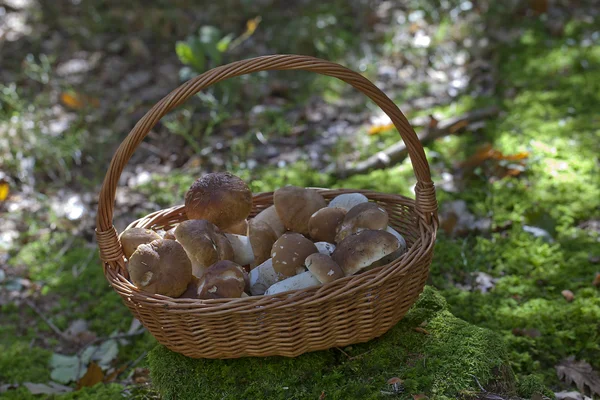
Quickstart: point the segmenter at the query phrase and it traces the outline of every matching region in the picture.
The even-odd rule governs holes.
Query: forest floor
[[[0,396],[25,399],[33,391],[61,393],[80,387],[77,398],[105,396],[124,391],[130,395],[152,396],[145,356],[157,342],[137,325],[102,275],[94,235],[97,194],[115,148],[148,109],[182,81],[215,65],[272,52],[308,54],[336,61],[364,74],[394,100],[421,134],[480,110],[496,110],[482,120],[453,124],[446,135],[425,145],[443,220],[428,283],[441,291],[453,315],[502,335],[508,347],[510,365],[520,382],[538,382],[557,392],[576,388],[558,380],[555,367],[572,356],[600,372],[600,119],[597,110],[600,103],[600,6],[594,1],[537,1],[518,6],[484,1],[374,1],[302,1],[292,5],[266,0],[239,3],[227,0],[199,8],[192,0],[180,0],[176,9],[166,2],[0,0]],[[408,158],[366,173],[350,174],[347,169],[400,141],[385,115],[356,91],[333,79],[300,72],[276,72],[235,79],[194,98],[159,122],[133,156],[120,179],[115,206],[115,225],[120,232],[132,220],[153,211],[181,203],[191,182],[205,172],[227,169],[245,179],[256,193],[287,185],[357,188],[414,196],[415,179]],[[581,377],[593,387],[593,372]],[[90,360],[99,367],[95,374],[87,368]],[[88,371],[90,381],[78,380]],[[106,384],[85,387],[100,380]]]

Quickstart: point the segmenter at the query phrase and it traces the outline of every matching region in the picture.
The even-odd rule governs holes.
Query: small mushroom
[[[260,295],[264,294],[266,290],[278,280],[278,275],[273,268],[272,258],[270,258],[249,272],[249,290],[252,295]]]
[[[248,236],[254,256],[254,260],[250,263],[250,267],[253,268],[270,258],[271,249],[277,239],[277,235],[267,223],[261,221],[251,220],[248,227]]]
[[[315,243],[314,243],[319,253],[329,255],[329,256],[334,252],[336,247],[334,244],[326,242],[317,242]]]
[[[193,275],[192,276],[190,281],[188,284],[186,289],[183,294],[180,295],[179,298],[183,298],[196,299],[198,294],[197,292],[199,283],[199,279]]]
[[[184,293],[191,279],[192,273],[192,265],[184,249],[178,242],[171,240],[158,239],[148,244],[143,244],[139,245],[136,251],[131,255],[127,267],[131,280],[135,286],[147,292],[173,297],[177,297]]]
[[[210,266],[199,280],[197,292],[199,299],[211,299],[234,298],[241,298],[248,283],[248,275],[242,267],[232,261],[222,260]]]
[[[229,241],[218,228],[208,221],[204,220],[188,220],[180,223],[177,227],[174,233],[178,242],[182,245],[191,261],[194,275],[199,278],[209,266],[220,260],[230,260],[234,259],[234,251]]]
[[[347,212],[345,209],[337,207],[326,207],[317,211],[310,217],[308,225],[309,234],[312,239],[316,241],[334,242],[338,228],[344,219]]]
[[[226,229],[241,222],[248,217],[252,206],[252,194],[248,186],[243,180],[236,176],[226,172],[224,173],[214,173],[208,174],[197,180],[190,188],[186,194],[185,199],[185,210],[189,219],[204,219],[209,221],[221,229]]]
[[[161,239],[159,234],[152,230],[138,227],[134,227],[125,230],[120,236],[120,241],[123,249],[123,253],[128,260],[136,250],[138,246],[142,244],[146,244],[150,243],[155,240]]]
[[[282,236],[274,243],[271,251],[271,255],[273,262],[273,268],[280,277],[282,279],[296,275],[305,271],[304,264],[305,259],[311,254],[318,253],[316,246],[308,239],[297,233],[287,233]]]
[[[321,285],[321,283],[309,270],[304,272],[275,283],[267,289],[264,295],[272,295],[293,290],[298,290]]]
[[[369,202],[359,204],[352,208],[345,216],[343,221],[339,227],[338,233],[335,238],[336,243],[340,242],[350,235],[358,232],[362,230],[382,230],[387,228],[389,218],[387,212],[381,207],[374,203]]]
[[[258,222],[264,222],[268,224],[273,230],[276,234],[278,239],[282,235],[287,231],[277,212],[274,205],[272,205],[262,211],[254,217],[254,220]]]
[[[242,266],[247,265],[252,263],[254,259],[254,255],[250,240],[248,236],[244,236],[240,235],[226,233],[225,235],[232,247],[234,256],[233,261]]]
[[[368,202],[369,201],[367,197],[359,193],[347,193],[336,196],[329,204],[328,207],[339,207],[344,209],[348,211],[354,207],[359,204]]]
[[[286,229],[305,235],[309,234],[308,222],[311,216],[318,210],[327,206],[325,199],[315,189],[307,189],[294,186],[286,186],[275,191],[273,197],[276,210],[278,215],[283,222]]]
[[[332,255],[332,259],[341,267],[346,276],[352,275],[368,267],[375,262],[397,250],[400,246],[398,239],[391,233],[381,230],[364,230],[360,232],[349,236],[339,243]]]
[[[330,256],[324,254],[316,253],[308,256],[305,261],[305,265],[310,273],[311,272],[321,283],[328,283],[343,277],[344,273],[340,267]]]
[[[240,235],[244,235],[244,236],[248,234],[248,220],[244,219],[244,220],[223,230],[224,233],[228,233]]]

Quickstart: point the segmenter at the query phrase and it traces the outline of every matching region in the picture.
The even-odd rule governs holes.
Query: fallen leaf
[[[8,182],[4,181],[0,181],[0,202],[6,200],[9,194],[9,190],[10,188]]]
[[[88,343],[96,339],[96,335],[88,330],[88,325],[86,321],[82,319],[77,320],[73,321],[64,333],[69,337],[72,341],[80,343]]]
[[[428,397],[424,394],[413,394],[412,396],[414,400],[418,400],[427,399]]]
[[[93,360],[98,361],[98,363],[103,369],[107,369],[115,358],[118,356],[118,343],[114,340],[107,340],[99,347],[97,352],[94,355]]]
[[[56,381],[65,384],[76,380],[81,377],[78,376],[79,364],[79,358],[76,356],[65,356],[60,354],[54,353],[51,357],[50,361],[51,373],[51,378]],[[80,371],[80,375],[82,375]]]
[[[591,365],[584,361],[575,361],[574,357],[569,357],[556,366],[557,375],[559,379],[563,380],[568,384],[576,383],[575,384],[580,392],[585,393],[585,388],[586,386],[591,390],[591,395],[596,394],[600,396],[600,377],[597,372],[594,371]]]
[[[600,286],[600,273],[596,273],[595,280],[594,278],[593,285],[597,287]]]
[[[368,131],[368,135],[376,135],[390,130],[394,128],[395,127],[393,123],[388,123],[390,124],[380,125],[374,125],[370,127]]]
[[[572,291],[568,290],[563,290],[561,293],[566,300],[568,302],[572,302],[574,299],[574,295]]]
[[[25,387],[30,391],[30,393],[34,395],[41,394],[58,394],[65,393],[73,391],[73,388],[55,383],[50,381],[48,384],[26,382],[21,385]]]
[[[65,92],[60,94],[60,98],[61,102],[66,106],[74,110],[79,110],[88,107],[92,107],[96,108],[99,107],[99,100],[95,98],[74,92]]]
[[[419,327],[417,327],[413,328],[414,331],[424,334],[429,335],[429,332],[423,328]]]
[[[134,382],[134,383],[139,384],[147,383],[149,379],[149,370],[146,368],[135,368],[132,378]]]
[[[103,381],[104,375],[102,370],[99,365],[92,361],[89,365],[85,374],[77,383],[77,389],[81,389],[83,387],[91,387]]]
[[[319,400],[324,400],[326,397],[325,391],[322,391],[322,392],[319,397]]]

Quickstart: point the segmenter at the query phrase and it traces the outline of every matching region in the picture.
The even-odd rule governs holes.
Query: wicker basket
[[[402,318],[421,293],[428,275],[438,225],[435,192],[423,148],[406,118],[390,99],[368,80],[361,75],[337,64],[308,56],[274,55],[245,60],[214,68],[185,83],[161,100],[139,121],[117,150],[104,180],[99,199],[96,233],[105,276],[130,310],[161,344],[176,352],[195,358],[231,358],[278,355],[292,357],[307,352],[368,341],[382,335]],[[116,188],[120,175],[135,149],[163,116],[204,88],[231,77],[265,70],[305,70],[339,78],[367,95],[390,117],[407,146],[417,180],[416,201],[402,196],[354,189],[319,190],[327,200],[346,192],[360,192],[386,209],[390,217],[390,224],[406,238],[410,250],[392,263],[318,287],[267,296],[255,296],[230,300],[201,300],[172,298],[140,291],[129,281],[122,249],[112,222]],[[169,229],[187,218],[182,205],[153,213],[129,225],[154,229]],[[262,193],[254,196],[253,216],[273,203],[272,193]]]

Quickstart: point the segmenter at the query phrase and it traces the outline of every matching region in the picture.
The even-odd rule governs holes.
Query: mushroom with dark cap
[[[231,261],[226,260],[222,260],[210,266],[199,280],[197,292],[199,299],[211,299],[234,298],[241,298],[248,284],[248,276],[245,270],[239,265]]]
[[[286,229],[277,212],[274,205],[272,205],[262,211],[253,218],[253,220],[267,223],[273,230],[276,234],[278,238],[286,232]]]
[[[344,272],[340,267],[330,256],[320,253],[316,253],[308,256],[305,261],[305,265],[310,272],[322,283],[329,283],[344,276]]]
[[[392,234],[383,230],[364,230],[360,232],[349,236],[339,243],[332,255],[332,259],[341,267],[346,276],[352,275],[368,267],[375,262],[397,250],[400,246],[398,239]]]
[[[177,227],[174,233],[178,241],[183,247],[192,263],[193,273],[196,277],[201,277],[206,268],[220,260],[232,260],[235,256],[231,245],[229,241],[215,225],[205,220],[188,220],[180,223]]]
[[[260,221],[253,220],[249,221],[248,232],[248,237],[253,251],[254,259],[250,266],[252,269],[270,258],[271,250],[273,245],[277,239],[277,235],[267,223]]]
[[[314,253],[318,253],[318,250],[312,241],[297,233],[287,233],[280,237],[273,245],[271,252],[272,261],[274,270],[278,275],[282,279],[296,275],[305,271],[304,262],[309,255]]]
[[[310,217],[308,225],[310,237],[316,241],[334,242],[337,232],[339,226],[342,222],[347,212],[345,209],[337,207],[326,207],[317,211]]]
[[[358,232],[362,230],[385,230],[388,224],[389,217],[386,210],[374,203],[369,202],[359,204],[349,210],[340,226],[337,234],[335,238],[336,243],[340,242],[350,235]]]
[[[309,234],[308,223],[311,216],[317,211],[327,205],[325,199],[315,189],[309,189],[293,186],[286,186],[275,191],[273,198],[275,207],[278,215],[284,224],[285,228],[291,231],[307,235]]]
[[[123,253],[128,260],[135,251],[139,245],[144,244],[150,243],[155,240],[161,239],[159,234],[152,230],[138,227],[134,227],[125,230],[120,236],[120,241],[123,249]]]
[[[252,194],[247,184],[240,178],[232,174],[226,172],[224,173],[214,173],[208,174],[197,180],[190,188],[186,194],[185,199],[185,210],[189,219],[204,219],[211,222],[221,229],[226,229],[236,224],[247,218],[251,210],[252,204]]]
[[[158,239],[148,244],[141,244],[131,256],[128,263],[127,268],[131,280],[136,287],[150,293],[159,294],[172,297],[177,297],[184,293],[192,277],[192,268],[191,263],[185,251],[181,245],[175,241],[171,240]]]
[[[240,235],[247,235],[248,231],[248,220],[245,219],[240,222],[231,226],[226,229],[223,230],[224,233],[228,233]]]

